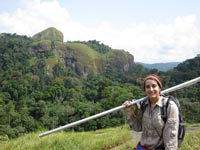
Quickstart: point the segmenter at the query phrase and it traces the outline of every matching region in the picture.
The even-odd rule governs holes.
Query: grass
[[[184,140],[182,144],[181,143],[181,147],[180,150],[200,150],[200,129],[192,131],[190,131],[186,132],[186,135]]]
[[[123,126],[121,127],[111,128],[94,131],[86,132],[66,132],[62,131],[45,136],[41,138],[37,136],[42,132],[38,133],[31,133],[20,137],[16,139],[13,139],[5,141],[0,141],[0,150],[56,150],[132,150],[137,141],[131,139],[131,134],[130,130],[127,126]],[[181,150],[199,150],[200,148],[200,129],[196,130],[187,131],[186,134],[185,138],[181,146]]]
[[[34,133],[23,136],[16,139],[11,140],[7,141],[2,141],[0,144],[0,149],[3,150],[56,150],[98,150],[107,149],[118,144],[118,143],[122,143],[125,141],[130,140],[131,135],[127,127],[119,127],[115,128],[111,128],[88,132],[60,132],[49,135],[41,138],[37,136],[41,133]]]

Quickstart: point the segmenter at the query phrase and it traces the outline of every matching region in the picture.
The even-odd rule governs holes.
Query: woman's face
[[[160,95],[160,92],[161,90],[158,84],[155,80],[151,79],[147,79],[145,83],[145,91],[146,95],[151,99],[149,100],[154,100],[159,99]]]

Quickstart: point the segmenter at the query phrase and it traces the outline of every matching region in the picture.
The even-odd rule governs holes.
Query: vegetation
[[[117,150],[132,150],[133,148],[137,143],[137,139],[132,139],[130,130],[128,126],[122,126],[120,127],[110,128],[93,131],[87,132],[72,132],[74,131],[66,132],[59,132],[45,137],[39,138],[38,136],[39,132],[35,133],[31,133],[22,137],[17,138],[17,139],[1,141],[1,145],[0,149],[9,150],[28,150],[26,149],[33,150],[88,150],[106,150],[110,149]],[[181,145],[181,149],[179,150],[199,150],[200,146],[200,129],[196,130],[198,131],[188,131],[184,140],[182,144]]]
[[[88,42],[82,41],[74,41],[77,43],[82,43],[87,45],[96,51],[100,53],[106,53],[112,50],[109,46],[107,46],[102,43],[100,45],[100,42],[95,40],[89,40]]]
[[[119,143],[122,143],[127,140],[130,140],[130,133],[127,127],[119,127],[115,128],[111,128],[88,132],[61,132],[53,134],[49,136],[40,138],[38,137],[38,133],[34,133],[26,135],[15,140],[2,142],[3,148],[3,149],[10,150],[14,149],[17,150],[28,150],[26,149],[33,150],[56,150],[54,149],[63,150],[91,150],[95,149],[96,150],[107,149],[113,146],[115,146]]]
[[[44,39],[48,34],[45,33],[42,40],[38,41],[29,37],[12,34],[0,34],[0,127],[0,136],[10,139],[15,138],[25,134],[45,130],[49,130],[78,120],[104,111],[112,108],[121,105],[124,100],[129,99],[136,99],[144,96],[142,84],[145,76],[150,73],[155,73],[161,76],[163,80],[164,89],[200,76],[200,58],[199,56],[181,63],[174,69],[167,72],[161,72],[155,69],[146,69],[141,65],[133,63],[133,56],[122,50],[114,50],[103,44],[96,41],[82,42],[64,42],[53,40],[57,37]],[[172,93],[181,100],[184,118],[188,123],[200,123],[200,117],[199,109],[200,103],[200,91],[199,84],[197,84],[185,89]],[[88,131],[113,127],[122,125],[125,121],[125,116],[122,110],[73,128],[74,131]]]

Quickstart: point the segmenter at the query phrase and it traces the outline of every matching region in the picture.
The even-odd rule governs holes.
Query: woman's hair
[[[145,89],[145,84],[146,80],[151,79],[155,80],[160,88],[161,90],[162,86],[162,82],[159,76],[158,76],[154,74],[149,74],[148,76],[144,78],[144,83],[143,81],[144,85],[144,91]]]

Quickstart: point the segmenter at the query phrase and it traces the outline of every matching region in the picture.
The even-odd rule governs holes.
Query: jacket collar
[[[162,101],[163,97],[162,94],[159,99],[156,103],[156,105],[158,105],[160,107],[164,106],[163,105]],[[150,99],[148,97],[146,101],[145,101],[144,105],[150,105]]]

